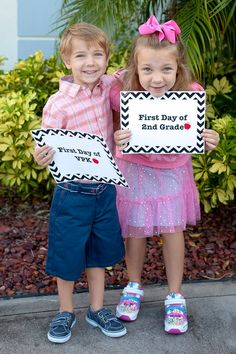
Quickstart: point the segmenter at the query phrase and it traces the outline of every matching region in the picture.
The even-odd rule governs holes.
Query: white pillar
[[[0,0],[0,56],[4,56],[8,59],[5,63],[4,66],[0,66],[0,69],[8,70],[13,68],[13,67],[17,61],[17,21],[17,0]]]

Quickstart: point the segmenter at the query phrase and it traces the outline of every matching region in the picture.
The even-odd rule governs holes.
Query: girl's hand
[[[132,135],[130,130],[128,129],[124,129],[126,130],[117,130],[114,134],[114,139],[115,143],[119,148],[120,152],[121,151],[126,147],[129,140],[130,140],[131,136]]]
[[[40,147],[36,146],[34,154],[34,158],[35,160],[40,166],[45,167],[46,167],[52,162],[53,158],[55,152],[51,146],[45,145],[42,147]]]
[[[220,140],[219,135],[216,131],[209,129],[204,129],[203,133],[202,134],[203,139],[205,142],[206,146],[206,150],[212,150],[216,148]]]

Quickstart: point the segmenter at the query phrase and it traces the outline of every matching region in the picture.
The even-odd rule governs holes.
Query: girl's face
[[[83,40],[75,38],[72,39],[72,46],[70,55],[63,61],[68,69],[71,69],[74,81],[74,83],[88,87],[92,90],[96,85],[99,81],[101,77],[105,72],[107,67],[108,61],[106,54],[103,48],[96,44],[91,43],[91,45]]]
[[[137,70],[140,84],[145,90],[150,92],[154,96],[161,96],[167,91],[171,90],[174,85],[176,81],[177,70],[178,68],[177,59],[175,51],[171,48],[151,49],[153,48],[141,48],[137,54]]]

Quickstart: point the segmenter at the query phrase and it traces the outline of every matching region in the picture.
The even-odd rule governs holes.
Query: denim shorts
[[[121,232],[116,205],[116,190],[115,186],[107,184],[86,184],[74,182],[59,183],[55,188],[50,213],[48,253],[46,269],[47,273],[65,280],[72,281],[77,280],[86,268],[110,266],[120,261],[124,256],[124,243],[121,236]]]

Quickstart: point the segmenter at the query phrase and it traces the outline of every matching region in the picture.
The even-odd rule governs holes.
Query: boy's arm
[[[53,161],[53,157],[55,152],[51,146],[45,145],[42,147],[40,147],[36,145],[35,148],[34,155],[33,155],[36,162],[42,167],[46,167]]]
[[[64,116],[56,104],[49,99],[43,110],[42,121],[41,128],[62,128],[63,126],[63,120]],[[41,147],[40,147],[36,145],[35,147],[34,156],[35,161],[41,166],[43,167],[47,167],[53,160],[53,155],[54,157],[55,152],[51,146],[45,145]]]

